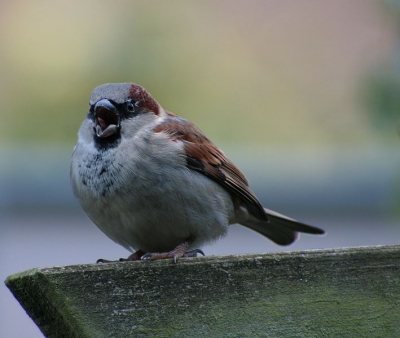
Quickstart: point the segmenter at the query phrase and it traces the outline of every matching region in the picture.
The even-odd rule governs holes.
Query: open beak
[[[118,112],[116,108],[110,101],[106,99],[102,99],[96,103],[94,108],[95,120],[96,125],[95,130],[98,137],[102,138],[106,138],[111,136],[120,131],[120,117]]]

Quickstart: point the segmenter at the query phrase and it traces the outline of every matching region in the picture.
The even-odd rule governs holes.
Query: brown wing
[[[186,155],[186,160],[188,168],[195,170],[214,180],[235,195],[239,196],[241,200],[251,214],[262,220],[267,220],[268,218],[263,208],[254,193],[250,190],[248,181],[243,174],[225,155],[217,146],[213,143],[193,124],[188,121],[169,112],[169,117],[160,124],[153,130],[156,132],[163,132],[169,135],[175,141],[183,142]]]

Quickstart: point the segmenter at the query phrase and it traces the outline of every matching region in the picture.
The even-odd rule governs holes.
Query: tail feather
[[[265,209],[269,219],[269,221],[256,220],[252,221],[248,221],[241,223],[243,225],[267,237],[276,243],[280,245],[288,245],[294,242],[297,239],[299,231],[300,232],[311,234],[323,234],[326,232],[319,228],[302,223],[283,215],[271,210]]]

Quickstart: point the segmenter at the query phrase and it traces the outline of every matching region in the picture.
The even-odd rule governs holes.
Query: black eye
[[[127,111],[131,113],[135,112],[135,107],[134,102],[133,104],[131,100],[127,100],[129,101],[126,101],[126,107]]]

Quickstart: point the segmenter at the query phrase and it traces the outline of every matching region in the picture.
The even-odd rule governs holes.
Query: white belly
[[[217,239],[225,234],[228,226],[234,215],[233,206],[230,194],[219,185],[205,176],[182,165],[171,165],[166,161],[153,161],[152,157],[140,156],[135,156],[135,161],[127,163],[125,154],[120,153],[103,152],[101,162],[97,151],[90,156],[86,156],[86,163],[72,163],[71,176],[74,190],[84,210],[95,224],[109,237],[131,251],[140,249],[146,252],[167,251],[172,249],[190,237],[194,239],[192,247],[199,247],[204,243]],[[75,150],[80,151],[79,147]]]

